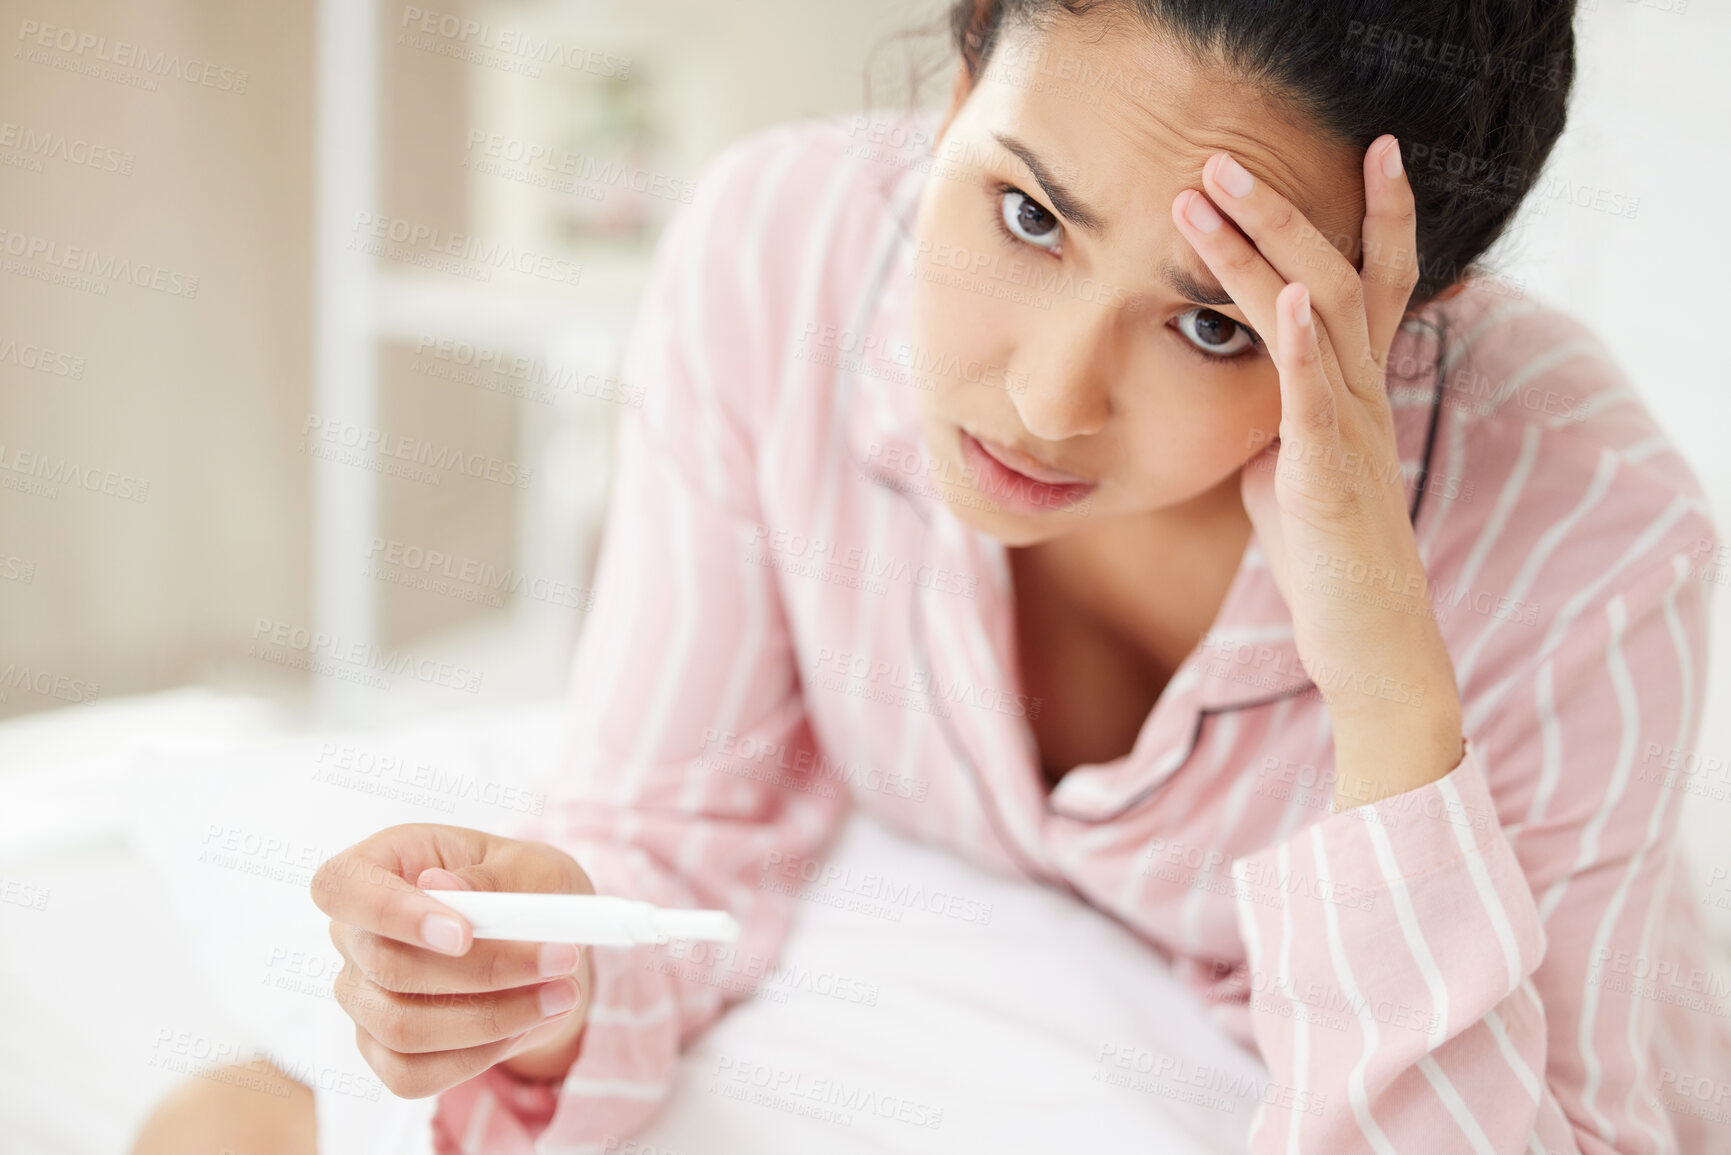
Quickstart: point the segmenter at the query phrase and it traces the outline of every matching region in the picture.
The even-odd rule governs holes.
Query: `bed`
[[[397,1100],[372,1077],[328,988],[338,959],[305,884],[319,859],[395,821],[434,821],[508,831],[525,798],[546,791],[558,712],[557,702],[497,708],[367,732],[297,731],[269,702],[187,689],[15,721],[0,728],[0,1011],[18,1045],[0,1048],[0,1135],[32,1155],[86,1155],[123,1151],[154,1102],[186,1075],[265,1054],[315,1087],[323,1155],[426,1153],[432,1100]],[[898,834],[856,811],[837,838],[834,860],[858,870],[890,869],[993,905],[987,924],[907,909],[901,917],[804,902],[775,977],[688,1048],[667,1105],[646,1130],[608,1145],[628,1155],[794,1152],[1142,1150],[1201,1155],[1241,1150],[1267,1073],[1256,1056],[1237,1046],[1170,977],[1158,957],[1110,919],[1050,889],[997,877]],[[826,1108],[804,1090],[817,1078],[862,1091],[854,1103],[898,1103],[897,1111]]]

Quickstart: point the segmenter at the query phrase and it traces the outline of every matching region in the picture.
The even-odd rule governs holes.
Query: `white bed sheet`
[[[385,824],[424,820],[508,830],[516,815],[496,789],[544,790],[558,707],[552,703],[363,735],[267,735],[239,738],[217,726],[196,741],[160,734],[104,756],[11,769],[0,842],[0,875],[48,890],[46,910],[0,905],[0,1020],[19,1025],[26,1047],[0,1048],[0,1084],[16,1092],[0,1109],[0,1133],[43,1155],[122,1151],[150,1106],[201,1059],[244,1058],[256,1047],[316,1086],[322,1155],[422,1155],[432,1102],[398,1100],[378,1084],[353,1046],[352,1025],[328,995],[336,955],[305,884],[315,862]],[[777,980],[726,1014],[685,1053],[668,1105],[644,1131],[613,1149],[659,1155],[822,1150],[829,1153],[1152,1149],[1182,1155],[1240,1152],[1266,1073],[1258,1059],[1237,1046],[1169,976],[1159,959],[1109,918],[1051,889],[996,877],[855,813],[828,858],[859,876],[876,871],[992,905],[989,923],[958,921],[913,908],[865,913],[823,900],[803,902]],[[416,776],[435,766],[461,785],[415,801],[362,791],[357,784]],[[399,758],[403,770],[331,782],[328,777],[349,750]],[[811,1114],[816,1079],[855,1093],[841,1120]],[[902,1101],[935,1128],[859,1108],[862,1095],[884,1105]],[[31,809],[56,824],[56,837],[26,839]]]

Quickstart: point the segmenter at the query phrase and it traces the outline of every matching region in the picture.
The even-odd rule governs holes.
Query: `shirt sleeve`
[[[770,347],[745,314],[763,315],[739,286],[763,279],[738,240],[745,222],[764,210],[761,174],[777,138],[761,134],[729,148],[712,164],[662,240],[621,379],[644,390],[644,404],[624,411],[591,612],[579,640],[569,696],[564,758],[546,812],[519,833],[571,852],[601,894],[625,895],[668,907],[726,909],[743,925],[738,942],[591,948],[596,983],[578,1057],[561,1083],[528,1083],[497,1067],[441,1094],[434,1128],[440,1154],[510,1155],[611,1149],[649,1120],[666,1098],[682,1049],[767,974],[790,924],[795,896],[759,885],[772,854],[811,855],[831,836],[847,806],[847,793],[814,773],[814,745],[774,570],[748,561],[761,530],[752,435],[765,369],[751,351]]]
[[[1574,594],[1528,643],[1525,659],[1485,670],[1463,702],[1467,712],[1464,756],[1445,776],[1421,787],[1339,811],[1233,864],[1238,921],[1248,952],[1252,1029],[1272,1079],[1251,1127],[1252,1155],[1289,1151],[1539,1153],[1675,1152],[1680,1149],[1649,1054],[1659,1002],[1616,978],[1612,960],[1662,958],[1680,791],[1668,788],[1653,751],[1690,746],[1701,714],[1709,600],[1690,564],[1691,541],[1712,540],[1711,522],[1679,497],[1644,528],[1595,539],[1599,564],[1574,566]]]

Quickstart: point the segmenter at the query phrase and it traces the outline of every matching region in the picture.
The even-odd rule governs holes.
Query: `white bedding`
[[[123,1151],[151,1104],[201,1060],[244,1059],[258,1047],[317,1087],[323,1155],[426,1153],[431,1101],[398,1101],[378,1084],[353,1046],[352,1026],[328,995],[335,953],[304,883],[318,860],[382,826],[408,820],[509,830],[524,791],[544,790],[558,704],[471,715],[370,735],[297,735],[271,730],[277,720],[255,704],[184,695],[161,697],[82,745],[10,727],[0,738],[0,883],[16,884],[0,911],[0,1016],[24,1045],[0,1048],[0,1133],[24,1151],[52,1155]],[[879,869],[993,905],[987,925],[906,909],[900,920],[807,901],[783,955],[785,979],[731,1010],[686,1052],[670,1101],[647,1130],[612,1149],[654,1155],[742,1152],[1027,1151],[1146,1148],[1179,1154],[1241,1151],[1265,1070],[1212,1023],[1148,950],[1109,919],[1055,891],[997,878],[856,816],[830,858],[863,873]],[[817,1079],[904,1109],[901,1119],[855,1108],[831,1120],[810,1113]],[[402,759],[396,768],[360,773],[359,751]],[[392,799],[376,791],[389,780],[422,796]],[[47,892],[43,910],[16,901]]]

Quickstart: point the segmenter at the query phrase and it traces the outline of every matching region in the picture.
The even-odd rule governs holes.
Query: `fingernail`
[[[421,927],[423,940],[430,948],[449,954],[457,954],[461,949],[462,932],[459,924],[448,916],[436,913],[429,913],[424,917]]]
[[[544,1018],[551,1018],[567,1012],[575,1006],[577,999],[577,984],[569,979],[543,985],[539,993],[539,1003]]]
[[[546,943],[541,946],[539,954],[539,970],[542,977],[552,977],[573,974],[578,967],[578,952],[574,945],[566,943]]]
[[[1230,196],[1243,197],[1249,194],[1254,186],[1253,178],[1245,169],[1228,154],[1223,154],[1216,167],[1216,181]]]
[[[1213,232],[1220,228],[1224,222],[1203,195],[1193,192],[1189,203],[1184,210],[1186,217],[1194,227],[1204,232]]]
[[[1309,294],[1307,288],[1302,290],[1299,298],[1294,307],[1297,322],[1300,326],[1307,327],[1311,325],[1311,310]]]
[[[441,868],[430,867],[423,870],[415,881],[418,889],[458,889],[462,890],[473,889],[461,877]]]
[[[1382,167],[1386,177],[1391,180],[1398,179],[1402,173],[1402,159],[1398,140],[1393,140],[1386,148],[1383,156]]]

